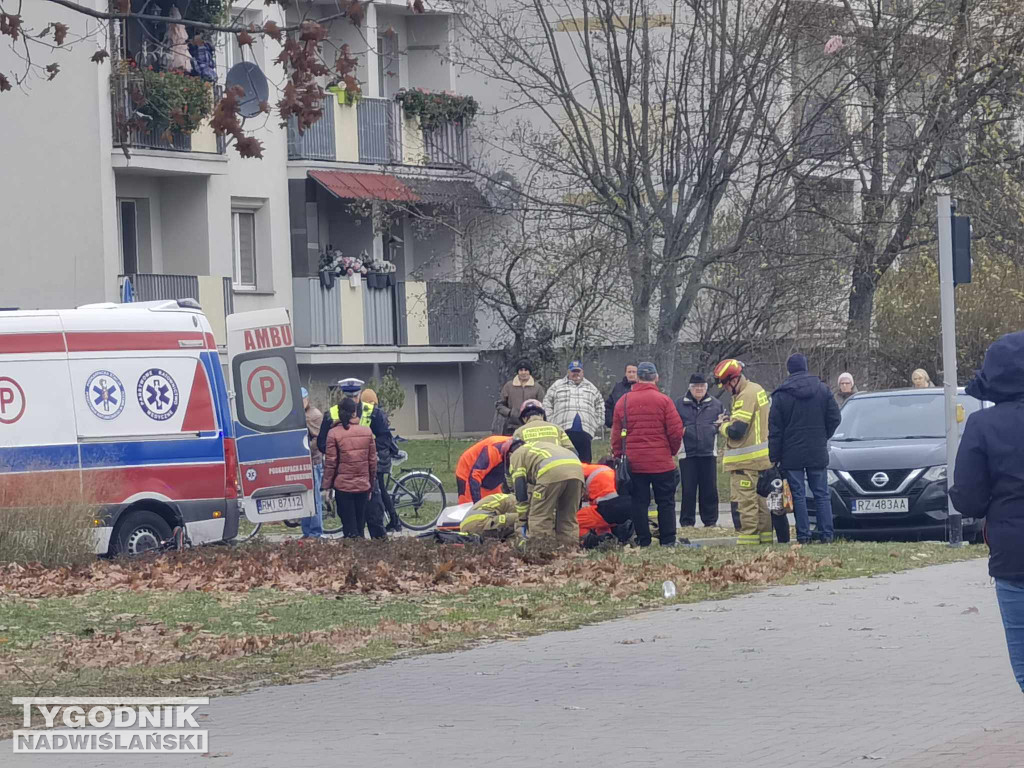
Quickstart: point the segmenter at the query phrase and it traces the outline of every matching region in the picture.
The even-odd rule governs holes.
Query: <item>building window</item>
[[[120,258],[120,274],[136,274],[138,270],[138,251],[139,247],[137,205],[135,200],[127,200],[123,199],[118,201],[119,252]]]
[[[255,290],[257,285],[256,274],[256,212],[252,210],[233,210],[232,215],[233,280],[235,290]]]

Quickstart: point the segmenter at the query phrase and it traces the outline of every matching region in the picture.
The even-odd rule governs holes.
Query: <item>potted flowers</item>
[[[369,288],[381,290],[391,287],[394,283],[394,276],[397,269],[397,265],[391,261],[383,260],[381,261],[368,263],[366,266],[368,270],[367,279],[367,284]]]
[[[395,98],[402,106],[407,117],[419,117],[422,129],[430,130],[448,122],[459,124],[470,122],[479,110],[479,103],[471,96],[461,96],[447,91],[441,92],[433,92],[420,88],[399,90]]]
[[[329,245],[320,258],[319,269],[319,276],[323,289],[330,290],[334,285],[335,279],[345,276],[349,277],[350,285],[354,287],[359,287],[362,276],[367,274],[368,270],[361,259],[343,255],[341,251],[333,249]]]

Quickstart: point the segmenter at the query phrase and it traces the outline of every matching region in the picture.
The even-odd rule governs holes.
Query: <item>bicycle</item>
[[[441,480],[428,468],[410,468],[401,470],[397,477],[388,472],[385,477],[385,489],[390,496],[403,527],[415,531],[423,531],[432,528],[446,505],[446,495]],[[341,533],[342,528],[341,521],[332,497],[329,512],[327,500],[325,500],[323,515],[323,531],[326,536]],[[384,513],[384,527],[390,522],[390,515],[385,504]],[[395,459],[393,465],[398,466],[405,459]]]
[[[432,468],[410,468],[401,470],[397,477],[390,473],[386,475],[385,486],[393,502],[403,527],[416,531],[424,531],[434,526],[441,512],[448,505],[442,481],[432,473]],[[328,494],[323,503],[323,535],[335,535],[342,531],[341,519],[337,512],[336,505],[332,494]],[[250,540],[259,534],[264,524],[247,524],[247,519],[243,517],[235,541],[241,543]],[[286,527],[295,528],[301,525],[298,519],[282,521]],[[390,522],[389,511],[384,507],[384,527]],[[406,459],[402,458],[393,460],[394,467],[399,465]]]

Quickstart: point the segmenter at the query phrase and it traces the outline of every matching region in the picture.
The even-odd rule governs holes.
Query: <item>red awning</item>
[[[422,199],[408,186],[394,176],[385,174],[338,171],[309,171],[308,175],[337,197],[346,200],[358,200],[362,199],[407,202],[417,202]]]

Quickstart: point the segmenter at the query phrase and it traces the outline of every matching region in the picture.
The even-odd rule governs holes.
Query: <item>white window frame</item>
[[[232,262],[233,266],[232,283],[233,290],[237,292],[253,292],[257,290],[259,281],[257,252],[258,248],[257,235],[258,231],[257,220],[258,208],[239,206],[233,206],[231,222],[232,230]],[[252,262],[253,284],[239,282],[242,272],[241,268],[240,237],[240,215],[247,215],[252,217],[253,246],[252,253]]]
[[[129,198],[117,198],[117,224],[119,251],[119,274],[125,274],[124,248],[123,233],[122,206],[126,203],[131,204],[135,211],[134,223],[135,237],[136,269],[139,269],[139,258],[138,205],[136,200]]]

